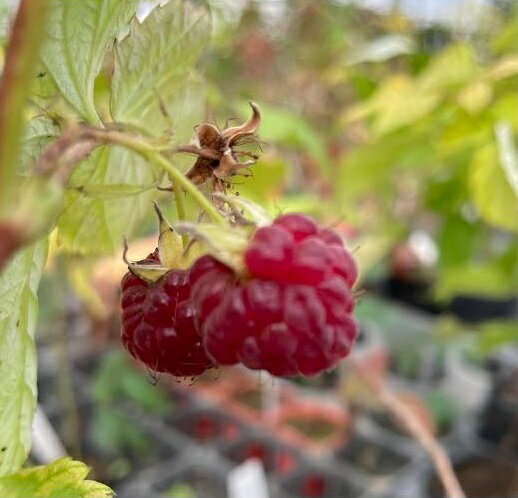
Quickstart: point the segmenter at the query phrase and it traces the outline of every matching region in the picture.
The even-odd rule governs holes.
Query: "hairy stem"
[[[30,88],[34,69],[44,33],[45,17],[49,2],[45,0],[21,0],[18,9],[11,32],[7,48],[5,62],[0,82],[0,214],[7,214],[14,196],[14,186],[16,175],[16,165],[24,122],[24,107]]]
[[[181,222],[186,220],[186,215],[185,208],[183,200],[183,193],[178,182],[174,181],[173,182],[174,195],[177,211],[178,218]],[[182,239],[184,250],[188,243],[188,235],[182,235]]]

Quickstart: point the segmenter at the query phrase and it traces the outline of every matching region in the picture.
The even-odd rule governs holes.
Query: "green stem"
[[[107,131],[93,128],[88,131],[92,137],[104,142],[122,146],[135,152],[151,163],[155,165],[167,173],[173,183],[177,199],[181,199],[182,187],[204,211],[214,223],[226,225],[226,220],[215,207],[191,181],[180,171],[173,166],[171,162],[153,148],[153,146],[138,138],[116,131]],[[182,203],[182,212],[185,214]]]
[[[44,34],[46,12],[48,7],[48,0],[21,0],[11,32],[6,54],[5,62],[0,83],[0,211],[4,214],[8,213],[15,196],[14,189],[19,149],[24,123],[24,110],[33,77],[38,54]]]
[[[177,181],[172,181],[173,185],[175,201],[177,210],[178,219],[181,221],[186,221],[186,213],[184,204],[183,199],[183,193]],[[184,248],[188,245],[188,235],[182,235],[182,240]]]

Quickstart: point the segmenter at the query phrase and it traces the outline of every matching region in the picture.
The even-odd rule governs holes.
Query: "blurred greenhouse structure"
[[[190,143],[195,124],[207,121],[222,125],[230,118],[240,122],[248,116],[248,101],[255,101],[261,108],[260,143],[244,146],[247,153],[260,156],[248,173],[231,179],[229,190],[262,206],[272,217],[285,212],[305,212],[338,231],[359,262],[360,280],[354,289],[361,332],[351,356],[319,376],[278,378],[239,367],[216,368],[192,380],[151,373],[130,358],[120,343],[119,281],[127,270],[121,256],[123,234],[128,236],[130,258],[138,261],[154,250],[157,230],[150,199],[158,199],[169,221],[178,219],[170,192],[146,191],[139,197],[88,197],[81,191],[60,218],[75,227],[83,221],[73,212],[79,201],[91,224],[101,205],[114,225],[96,225],[96,230],[58,228],[50,235],[50,251],[39,292],[40,316],[36,331],[39,411],[33,426],[32,464],[43,464],[67,453],[92,467],[92,479],[111,485],[120,498],[437,498],[445,496],[429,454],[365,384],[364,373],[385,386],[400,405],[404,405],[444,449],[468,498],[509,498],[518,497],[518,3],[508,0],[207,0],[213,27],[210,40],[167,113],[177,144]],[[110,113],[109,92],[115,58],[108,55],[95,82],[95,101],[102,119]],[[30,116],[53,111],[44,101],[49,75],[41,71]],[[138,18],[144,26],[161,7],[159,2],[140,1]],[[109,162],[102,181],[121,183],[111,166]],[[194,158],[175,155],[175,164],[187,170]],[[187,215],[196,220],[197,206],[186,198]],[[21,157],[25,168],[38,156]],[[131,181],[142,181],[136,166]],[[201,7],[207,2],[183,0]],[[49,143],[42,139],[39,152]]]

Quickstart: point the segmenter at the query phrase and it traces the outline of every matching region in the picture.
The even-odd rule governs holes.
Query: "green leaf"
[[[384,80],[371,98],[347,110],[343,118],[344,124],[374,115],[373,131],[379,136],[415,122],[432,112],[439,103],[439,94],[429,89],[421,89],[414,80],[403,74],[391,76]]]
[[[43,47],[40,56],[45,67],[52,77],[63,96],[76,111],[86,120],[96,124],[101,123],[94,105],[94,81],[99,72],[106,53],[115,38],[134,13],[136,9],[137,0],[83,0],[79,1],[61,0],[52,0],[51,11],[47,22],[48,40]]]
[[[438,300],[446,300],[456,295],[463,294],[476,294],[484,296],[503,297],[507,297],[514,289],[514,283],[510,275],[504,272],[495,264],[478,265],[472,264],[466,264],[445,268],[440,271],[439,277],[434,291]]]
[[[47,244],[43,241],[19,251],[0,275],[0,476],[17,471],[25,460],[30,448],[32,420],[36,403],[36,358],[34,342],[34,332],[38,310],[36,293],[47,252]],[[0,492],[0,496],[13,496],[12,494]]]
[[[329,175],[332,169],[332,164],[326,149],[325,143],[321,135],[301,116],[285,108],[277,108],[261,105],[262,115],[263,115],[261,125],[259,132],[261,138],[267,142],[274,142],[281,145],[302,149],[314,160],[324,174]]]
[[[466,264],[472,252],[473,246],[479,226],[469,223],[459,216],[451,215],[445,219],[438,235],[438,240],[440,259],[440,265],[443,267],[453,267]]]
[[[422,90],[445,90],[466,84],[473,80],[479,73],[480,69],[476,62],[473,48],[469,44],[463,43],[450,45],[445,49],[436,57],[432,59],[430,63],[420,76],[418,83]]]
[[[75,170],[70,180],[70,189],[66,192],[65,209],[58,222],[59,234],[58,240],[61,246],[68,251],[81,254],[106,254],[113,253],[121,246],[124,235],[129,236],[138,225],[142,218],[151,208],[151,201],[155,192],[154,190],[148,190],[140,194],[106,200],[85,195],[76,190],[93,188],[99,190],[100,186],[117,189],[123,183],[125,191],[159,183],[161,175],[140,157],[120,147],[103,147],[94,151],[90,157]]]
[[[477,335],[477,347],[481,354],[488,354],[505,344],[516,344],[518,340],[518,326],[515,321],[490,321],[480,326]]]
[[[75,190],[87,197],[104,200],[111,200],[132,197],[141,194],[157,187],[157,184],[154,183],[149,185],[139,185],[117,184],[88,184],[81,186],[74,187]]]
[[[26,125],[22,141],[22,146],[20,154],[20,171],[24,173],[28,171],[31,165],[53,138],[59,134],[59,127],[48,118],[40,116],[29,121]]]
[[[110,497],[114,495],[113,491],[105,485],[97,482],[85,479],[89,471],[88,467],[83,463],[67,457],[58,459],[47,465],[28,468],[0,479],[0,496],[14,498],[91,498]]]
[[[128,360],[128,355],[119,350],[108,352],[102,360],[93,380],[92,389],[92,395],[95,401],[100,404],[112,404],[116,401],[125,401],[130,400],[146,411],[158,414],[165,414],[170,408],[170,403],[164,390],[157,386],[153,386],[143,372],[136,369]]]
[[[129,35],[115,45],[114,69],[111,102],[111,109],[113,117],[116,121],[128,123],[152,132],[161,132],[162,122],[149,119],[150,113],[159,114],[161,101],[165,103],[189,84],[189,76],[196,61],[210,37],[210,18],[206,9],[191,2],[180,0],[171,0],[165,6],[156,8],[142,24],[135,18],[132,22]],[[174,119],[176,109],[171,110]]]
[[[501,166],[495,144],[489,144],[478,150],[474,157],[471,165],[469,179],[470,193],[475,204],[482,217],[488,222],[509,230],[518,231],[518,200]]]

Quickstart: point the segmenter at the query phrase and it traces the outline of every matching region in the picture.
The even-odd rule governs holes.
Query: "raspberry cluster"
[[[333,366],[349,353],[357,333],[357,325],[351,314],[354,304],[351,288],[357,277],[357,269],[352,257],[344,248],[341,240],[333,231],[319,228],[311,218],[296,214],[289,214],[277,218],[272,225],[258,229],[254,234],[244,255],[248,275],[244,279],[210,256],[204,256],[195,263],[190,272],[191,294],[207,354],[219,365],[231,365],[240,362],[252,369],[264,369],[277,376],[312,375]]]
[[[213,365],[206,354],[196,327],[194,316],[195,311],[190,300],[190,286],[187,270],[171,270],[155,283],[149,283],[128,271],[122,281],[122,342],[133,357],[139,360],[155,372],[166,372],[179,377],[197,376]],[[158,250],[138,264],[149,265],[159,262]]]
[[[264,369],[276,376],[313,375],[332,367],[349,353],[357,334],[357,326],[352,314],[354,303],[351,289],[357,278],[356,264],[339,237],[331,230],[319,228],[311,218],[296,213],[278,217],[272,224],[255,231],[244,254],[245,272],[238,273],[208,254],[199,258],[189,270],[170,270],[156,283],[150,284],[129,272],[122,282],[123,342],[131,354],[156,371],[168,372],[177,376],[197,375],[213,365],[231,365],[239,362],[252,369]],[[140,263],[158,261],[157,253]]]

